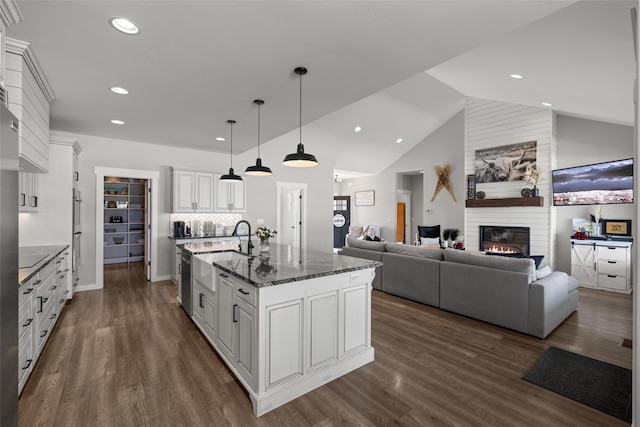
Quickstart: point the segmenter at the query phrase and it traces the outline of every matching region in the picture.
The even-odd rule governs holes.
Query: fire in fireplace
[[[530,256],[530,227],[494,226],[480,226],[480,250],[491,253],[523,255]]]

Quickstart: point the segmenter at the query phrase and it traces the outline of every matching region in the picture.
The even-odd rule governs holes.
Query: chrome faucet
[[[235,226],[233,232],[232,231],[232,236],[237,236],[239,240],[239,251],[242,252],[242,241],[240,237],[237,232],[238,231],[238,227],[241,223],[245,223],[248,227],[248,235],[247,254],[251,255],[251,251],[254,246],[251,240],[251,226],[249,222],[245,220],[240,220]]]

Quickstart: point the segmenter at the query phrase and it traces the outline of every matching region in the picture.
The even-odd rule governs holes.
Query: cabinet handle
[[[27,362],[26,366],[22,368],[22,370],[26,370],[29,369],[29,368],[31,364],[33,359],[28,359]]]
[[[60,279],[64,279],[65,277],[65,275],[60,275],[59,277]]]
[[[41,313],[42,312],[43,302],[43,297],[38,297],[39,307],[37,310],[37,313]]]
[[[224,278],[228,278],[228,275],[224,274],[225,273],[220,273],[219,275]]]
[[[59,304],[62,304],[65,300],[64,299],[60,299],[59,302]]]
[[[31,196],[32,201],[31,204],[32,207],[38,207],[38,196]]]
[[[182,272],[182,263],[181,265],[180,263],[179,268],[178,274],[180,274],[181,276]]]
[[[30,326],[30,325],[33,321],[33,319],[29,318],[31,319],[27,319],[26,323],[22,326],[24,327],[26,327]]]
[[[73,173],[73,180],[75,181],[79,181],[79,171],[78,173],[77,171]]]
[[[23,291],[23,295],[26,295],[32,293],[34,289],[32,288],[28,288],[24,293]]]
[[[199,295],[199,305],[202,309],[203,307],[203,295],[201,292]]]
[[[49,330],[44,330],[40,335],[41,338],[47,335],[48,331]]]
[[[34,285],[39,285],[41,282],[41,280],[36,280],[34,283]]]
[[[70,291],[66,290],[62,293],[67,294],[68,294],[68,292]]]
[[[618,276],[614,275],[608,275],[608,277],[612,278],[616,278]]]
[[[26,206],[26,194],[24,193],[20,193],[20,206],[22,207]]]
[[[57,287],[57,285],[55,285],[51,287],[50,290],[55,290]]]
[[[616,264],[616,261],[606,261],[610,264]]]
[[[615,247],[607,247],[607,249],[612,250],[618,249]]]
[[[57,314],[55,313],[54,313],[50,316],[50,320],[56,319],[55,318]]]
[[[235,323],[239,321],[236,319],[236,312],[237,304],[234,304],[233,307],[232,315],[232,319],[234,323]]]
[[[251,293],[243,290],[245,289],[241,288],[237,290],[239,291],[239,292],[244,295],[248,295]]]
[[[62,259],[60,259],[56,261],[56,264],[60,264],[62,261]]]

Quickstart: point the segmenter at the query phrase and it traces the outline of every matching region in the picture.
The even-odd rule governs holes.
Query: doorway
[[[333,245],[334,249],[339,249],[345,246],[346,235],[348,234],[350,225],[350,196],[334,196],[333,207]]]
[[[299,183],[276,182],[277,192],[277,228],[278,232],[276,239],[278,244],[288,245],[294,248],[306,248],[306,197],[307,185]]]
[[[397,190],[396,200],[396,209],[397,213],[396,220],[396,228],[397,242],[413,244],[413,240],[411,236],[413,228],[412,215],[411,216],[412,208],[411,200],[412,196],[412,191],[406,190]]]
[[[140,200],[136,205],[144,203],[146,214],[142,220],[136,225],[144,224],[142,230],[133,230],[140,235],[140,231],[144,231],[144,245],[137,245],[138,239],[142,239],[141,235],[135,238],[136,247],[142,248],[139,254],[144,250],[144,255],[138,259],[145,262],[145,273],[148,281],[158,281],[158,223],[157,225],[159,175],[159,171],[150,171],[126,169],[99,167],[95,167],[94,172],[96,176],[95,233],[95,251],[96,257],[95,262],[96,276],[94,289],[101,289],[104,284],[104,263],[106,246],[104,241],[111,241],[107,238],[114,237],[104,230],[108,228],[112,230],[115,226],[117,231],[118,222],[112,223],[110,216],[121,217],[124,222],[124,215],[117,214],[107,215],[105,207],[105,180],[109,177],[126,177],[139,183],[145,182],[144,188],[136,199]],[[124,238],[121,243],[111,242],[115,245],[124,245]],[[127,185],[127,193],[130,191]]]

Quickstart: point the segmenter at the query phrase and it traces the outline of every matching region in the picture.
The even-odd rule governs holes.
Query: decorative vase
[[[531,195],[534,197],[538,197],[539,195],[539,189],[534,185],[531,191]]]
[[[270,247],[268,238],[264,240],[260,240],[260,244],[259,244],[261,253],[262,252],[269,252]]]

